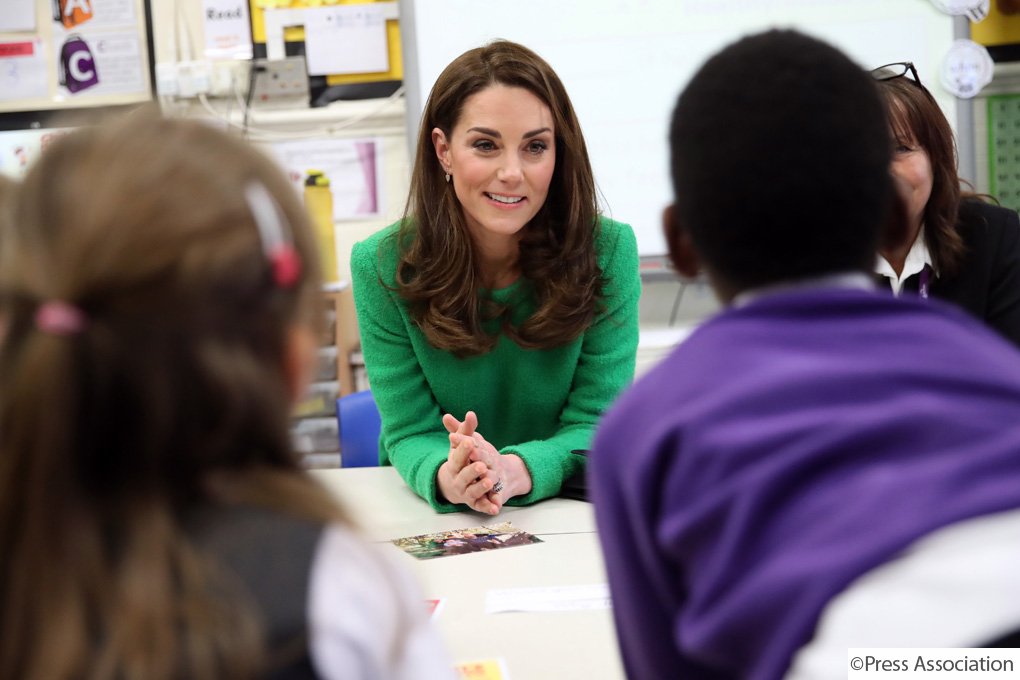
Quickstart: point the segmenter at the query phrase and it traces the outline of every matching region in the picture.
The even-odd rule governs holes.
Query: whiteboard
[[[743,35],[773,27],[794,27],[833,43],[867,69],[893,62],[913,60],[924,84],[934,93],[955,130],[957,121],[955,100],[938,85],[938,68],[953,39],[953,18],[939,12],[926,0],[509,0],[400,0],[410,142],[413,150],[422,107],[437,76],[448,63],[465,51],[499,37],[516,41],[533,49],[549,62],[563,81],[580,120],[600,193],[600,207],[607,216],[633,225],[641,255],[662,255],[667,250],[661,232],[661,211],[672,200],[668,166],[668,124],[677,96],[706,58]]]

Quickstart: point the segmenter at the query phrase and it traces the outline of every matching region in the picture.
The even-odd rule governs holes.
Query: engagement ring
[[[503,480],[499,479],[493,486],[491,492],[498,493],[502,491],[504,487]]]

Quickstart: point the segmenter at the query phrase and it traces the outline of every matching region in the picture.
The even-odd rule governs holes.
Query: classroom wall
[[[528,44],[537,43],[566,78],[570,89],[583,91],[593,83],[597,111],[604,110],[604,92],[617,89],[606,81],[631,67],[616,57],[576,60],[583,66],[581,76],[570,73],[572,43],[563,41],[561,24],[582,36],[601,25],[599,16],[590,16],[588,0],[571,0],[547,7],[539,0],[527,0],[553,13],[573,11],[585,19],[582,27],[575,22],[524,21],[524,25],[485,21],[486,12],[473,12],[471,21],[460,19],[455,34],[447,31],[465,0],[400,0],[402,13],[418,7],[400,18],[405,47],[404,68],[408,97],[340,103],[321,108],[294,107],[279,109],[254,108],[247,117],[251,140],[269,150],[277,143],[302,137],[320,139],[376,139],[380,149],[380,210],[370,218],[337,220],[334,225],[337,274],[342,281],[350,278],[349,259],[353,244],[402,216],[410,176],[408,100],[413,107],[429,86],[416,56],[422,50],[433,56],[433,70],[445,63],[448,55],[433,55],[436,50],[460,52],[465,40],[477,45],[481,31],[506,32],[517,25]],[[944,43],[949,39],[947,17],[924,17],[924,27],[931,23],[938,28],[912,32],[909,40],[878,40],[903,21],[899,13],[935,12],[923,0],[867,1],[869,9],[859,21],[882,28],[876,34],[832,18],[847,8],[841,3],[816,3],[806,0],[772,0],[757,7],[761,12],[802,13],[805,19],[815,18],[849,41],[845,47],[854,53],[852,36],[862,33],[871,37],[857,50],[867,55],[861,62],[871,64],[911,56],[925,73],[934,73]],[[747,8],[745,0],[724,0],[720,3],[656,0],[631,7],[629,31],[639,34],[652,30],[681,32],[686,39],[674,41],[682,53],[661,61],[672,75],[678,62],[693,68],[702,53],[710,52],[706,36],[726,35],[763,17],[742,14],[735,25],[730,14]],[[639,354],[640,371],[659,355],[669,336],[653,331],[690,328],[720,307],[705,282],[686,284],[667,278],[645,279],[640,308],[642,347],[652,354]],[[150,0],[157,81],[190,63],[204,63],[204,0]],[[236,97],[222,94],[215,96],[161,97],[163,108],[170,114],[205,118],[214,124],[241,128],[244,118]],[[641,106],[642,112],[660,122],[643,126],[652,142],[625,145],[627,155],[634,148],[661,150],[665,120],[680,82],[665,86],[665,76],[647,89],[669,105]],[[210,77],[246,88],[248,60],[206,63]],[[655,10],[674,16],[677,11],[715,17],[709,27],[644,20],[642,14]],[[649,201],[645,196],[641,203],[649,209],[643,233],[659,235],[658,217],[664,197]],[[595,161],[599,145],[619,146],[617,137],[594,125],[588,130]],[[641,217],[637,209],[624,209],[618,200],[609,200],[607,207],[621,218],[640,228]],[[977,186],[983,191],[988,185],[986,144],[978,143]],[[979,141],[987,137],[983,102],[980,98],[976,126]],[[930,82],[954,123],[956,102],[945,99],[936,82]],[[414,15],[426,8],[439,28],[427,29],[426,17]],[[548,46],[533,32],[544,27],[552,32]],[[594,78],[583,69],[597,62],[601,68]],[[625,172],[628,195],[634,185],[634,173]],[[645,238],[645,254],[659,253]],[[617,6],[608,1],[606,18],[612,16]],[[607,192],[610,181],[600,174],[600,184]],[[666,185],[666,171],[664,166],[657,182]],[[649,173],[663,163],[646,163]],[[597,40],[601,55],[605,53],[603,41]]]
[[[260,133],[253,136],[255,143],[267,147],[278,141],[286,141],[309,135],[327,139],[377,138],[381,144],[380,213],[378,217],[335,222],[335,243],[339,278],[344,281],[350,279],[349,258],[353,244],[398,219],[403,211],[410,176],[406,132],[406,113],[403,98],[381,104],[378,100],[336,103],[328,107],[275,110],[255,109],[250,113],[248,124]],[[157,68],[202,59],[204,40],[202,14],[203,0],[151,0],[154,34],[154,52]],[[207,106],[196,98],[163,99],[164,110],[174,114],[205,118],[217,124],[239,126],[243,124],[243,115],[234,97],[207,97]],[[235,78],[246,78],[245,64],[224,63],[215,67],[230,71]]]
[[[666,249],[660,224],[661,209],[671,200],[666,135],[671,111],[681,89],[710,55],[743,35],[777,27],[793,27],[831,42],[866,69],[910,59],[955,128],[957,123],[956,101],[938,82],[939,65],[954,39],[954,20],[925,0],[650,0],[626,2],[614,0],[514,0],[514,12],[504,13],[501,0],[401,0],[409,107],[420,111],[437,76],[452,59],[466,50],[499,37],[517,41],[537,51],[562,78],[584,131],[605,211],[634,227],[641,256],[662,256]],[[496,22],[491,17],[508,14]]]
[[[279,133],[281,141],[289,134],[320,131],[324,137],[355,138],[362,136],[378,138],[382,145],[382,209],[379,218],[335,222],[335,243],[339,277],[345,280],[350,278],[349,259],[353,244],[399,218],[404,209],[410,174],[405,103],[398,98],[362,122],[330,136],[328,129],[362,116],[375,102],[352,102],[338,103],[326,108],[264,111],[253,110],[248,123],[260,131]],[[204,41],[201,0],[151,0],[154,31],[154,54],[157,65],[170,65],[201,58]],[[675,281],[645,283],[640,312],[641,327],[689,326],[716,310],[719,305],[704,282],[685,287]],[[241,112],[231,98],[209,97],[207,101],[213,112],[195,98],[163,100],[164,109],[174,114],[200,117],[225,125],[241,125]],[[268,144],[260,134],[258,144]]]

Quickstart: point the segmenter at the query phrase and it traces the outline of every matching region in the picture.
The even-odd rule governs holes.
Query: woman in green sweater
[[[546,62],[522,45],[501,40],[462,54],[440,74],[423,112],[405,218],[354,246],[351,262],[355,302],[369,380],[382,417],[380,461],[394,465],[410,486],[440,512],[469,508],[495,516],[505,503],[522,506],[557,494],[566,478],[582,470],[586,459],[572,451],[587,449],[599,416],[633,377],[638,331],[637,308],[640,289],[636,243],[631,227],[599,216],[592,173],[580,127],[562,83]]]

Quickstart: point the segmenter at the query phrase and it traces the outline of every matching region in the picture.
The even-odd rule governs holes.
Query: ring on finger
[[[500,493],[504,487],[504,482],[500,477],[493,486],[491,490],[494,493]]]

